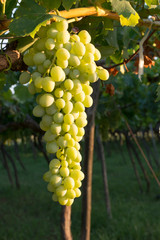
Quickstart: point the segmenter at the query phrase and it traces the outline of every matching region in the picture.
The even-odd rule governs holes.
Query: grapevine
[[[59,202],[62,205],[71,205],[76,197],[81,195],[80,189],[82,180],[84,179],[84,175],[81,169],[80,163],[82,159],[79,142],[81,141],[85,133],[85,127],[87,124],[87,115],[84,108],[88,108],[93,104],[93,100],[91,96],[93,90],[90,84],[96,82],[99,78],[102,80],[107,80],[109,76],[109,72],[101,67],[97,67],[95,61],[97,61],[102,57],[99,51],[91,42],[91,37],[87,31],[83,30],[76,34],[68,31],[68,23],[66,19],[61,21],[53,22],[49,25],[41,27],[37,34],[39,38],[29,50],[24,55],[24,62],[29,66],[33,67],[34,71],[31,73],[28,71],[22,72],[19,79],[20,83],[24,84],[28,83],[28,89],[31,94],[37,94],[36,100],[37,104],[33,110],[33,115],[41,118],[40,127],[45,132],[44,137],[46,144],[46,149],[49,154],[56,154],[56,158],[52,159],[49,164],[49,169],[43,176],[44,181],[48,182],[47,188],[52,194],[52,199]]]

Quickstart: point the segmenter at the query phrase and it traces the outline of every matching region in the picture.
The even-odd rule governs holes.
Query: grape
[[[85,44],[86,44],[90,43],[91,39],[91,37],[87,31],[85,30],[81,30],[83,31],[80,31],[78,35],[80,39],[81,42]]]
[[[78,56],[83,56],[85,53],[85,47],[83,43],[81,42],[75,42],[72,47],[73,52]]]
[[[54,101],[54,99],[53,95],[52,95],[48,93],[47,93],[45,94],[44,94],[40,97],[39,102],[39,104],[43,107],[48,107],[52,105]]]
[[[48,142],[46,145],[46,149],[48,153],[56,153],[57,152],[59,148],[56,142]]]
[[[56,57],[61,60],[68,60],[70,58],[70,54],[68,50],[64,48],[59,48],[61,49],[58,49],[56,53]]]
[[[36,117],[42,117],[45,113],[45,112],[44,108],[39,105],[38,105],[34,107],[33,111],[33,115]]]
[[[51,76],[53,80],[53,81],[57,82],[62,81],[64,81],[65,77],[65,74],[62,68],[58,66],[54,66],[56,67],[52,67],[51,72]]]
[[[29,82],[31,78],[31,74],[28,72],[22,72],[20,76],[19,80],[21,84],[25,84]]]
[[[66,177],[64,180],[64,186],[66,189],[70,189],[74,188],[75,184],[75,182],[73,178],[71,177]]]
[[[46,57],[44,53],[39,52],[37,53],[33,56],[33,60],[35,64],[35,65],[39,65],[43,63],[46,59]]]
[[[46,49],[51,50],[53,50],[55,46],[55,42],[52,38],[48,38],[45,43],[45,45]]]
[[[45,77],[44,79],[43,77],[41,84],[44,91],[48,92],[52,92],[54,90],[55,86],[55,82],[53,81],[52,80],[50,77]]]
[[[64,82],[64,87],[68,90],[72,90],[74,86],[74,84],[72,80],[70,79],[66,79]]]
[[[37,94],[36,99],[37,105],[33,110],[33,115],[41,118],[40,123],[40,128],[45,132],[43,138],[46,143],[46,149],[49,154],[55,154],[56,158],[52,159],[49,164],[49,171],[45,173],[43,177],[44,181],[48,182],[47,188],[52,194],[52,199],[60,204],[69,206],[73,204],[75,198],[81,195],[80,189],[84,175],[81,169],[80,163],[82,160],[79,143],[82,139],[85,133],[84,127],[87,125],[87,115],[85,112],[85,107],[90,107],[93,103],[91,95],[93,90],[90,84],[96,82],[99,78],[102,80],[107,80],[109,76],[108,71],[101,67],[97,67],[95,61],[99,60],[101,56],[100,51],[91,43],[91,37],[86,30],[80,31],[78,35],[73,33],[70,37],[68,30],[68,22],[64,19],[52,23],[46,26],[42,26],[36,34],[39,38],[24,55],[24,62],[29,66],[33,66],[34,70],[32,74],[28,71],[22,72],[19,79],[20,83],[25,84],[29,82],[28,89],[31,94]]]
[[[108,80],[109,76],[109,72],[105,69],[101,67],[97,67],[97,71],[98,77],[102,80]]]

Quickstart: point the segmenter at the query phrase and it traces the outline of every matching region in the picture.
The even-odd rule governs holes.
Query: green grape
[[[57,107],[59,110],[65,107],[65,103],[64,99],[60,98],[56,100],[55,103]]]
[[[69,173],[69,169],[66,167],[61,167],[60,170],[60,175],[63,177],[68,177],[70,172]]]
[[[56,168],[60,168],[61,164],[59,160],[57,159],[52,159],[49,164],[49,169]]]
[[[34,54],[26,53],[23,58],[24,63],[29,66],[34,66],[35,65],[33,59]]]
[[[58,32],[56,36],[56,39],[57,43],[64,44],[68,42],[70,38],[70,35],[68,31],[60,31],[62,32]]]
[[[37,66],[37,71],[42,74],[44,74],[44,73],[46,70],[43,65],[43,64]]]
[[[48,191],[50,192],[54,192],[55,190],[55,188],[52,184],[48,183],[47,188]]]
[[[38,40],[34,46],[35,49],[36,47],[36,50],[40,52],[44,50],[45,46],[45,44],[46,38],[40,38],[42,39],[38,39]]]
[[[66,189],[70,189],[74,188],[75,184],[75,182],[73,178],[71,177],[66,177],[64,180],[64,186]]]
[[[45,114],[42,118],[42,122],[45,126],[49,127],[51,125],[52,121],[52,117],[49,115]]]
[[[54,176],[54,174],[59,174],[59,169],[57,168],[52,168],[51,172]]]
[[[94,55],[92,53],[88,52],[87,51],[83,57],[83,60],[87,63],[93,63],[94,61]]]
[[[33,57],[33,60],[35,64],[35,65],[39,65],[43,63],[46,59],[46,55],[44,53],[40,52],[36,53]]]
[[[66,195],[67,198],[74,199],[76,196],[76,194],[74,190],[72,189],[68,189]]]
[[[46,145],[46,149],[48,153],[56,153],[57,152],[59,148],[56,142],[52,141],[54,142],[48,142]]]
[[[61,112],[56,112],[53,117],[54,122],[57,123],[62,123],[63,121],[64,116],[63,115]]]
[[[63,136],[62,136],[58,138],[57,143],[61,148],[63,148],[67,147],[67,142],[64,138]]]
[[[70,125],[65,123],[62,124],[62,129],[64,132],[68,132],[70,129]]]
[[[52,38],[48,38],[45,43],[45,45],[46,49],[51,50],[53,50],[55,46],[55,42]]]
[[[43,64],[43,66],[46,70],[47,69],[50,67],[51,64],[51,61],[48,59],[46,59]]]
[[[93,100],[91,96],[87,95],[86,94],[84,101],[83,102],[84,106],[88,108],[92,106],[93,102]]]
[[[69,92],[65,92],[63,96],[63,98],[66,102],[67,101],[71,100],[72,96],[73,95]]]
[[[70,114],[68,113],[72,112],[73,108],[73,105],[71,101],[66,101],[65,104],[65,108],[64,106],[63,111],[65,114]]]
[[[81,196],[81,192],[79,188],[74,188],[74,191],[76,195],[75,197],[80,197]]]
[[[66,160],[62,160],[61,162],[61,166],[64,167],[68,167],[68,162]]]
[[[34,107],[33,111],[33,115],[36,117],[42,117],[45,113],[45,112],[44,108],[39,105],[38,105]]]
[[[94,59],[96,61],[100,60],[101,56],[101,54],[98,49],[95,48]]]
[[[56,38],[56,36],[58,32],[57,30],[51,27],[51,28],[48,29],[47,34],[48,39],[49,38],[54,38],[52,39]]]
[[[54,99],[53,95],[52,95],[48,93],[47,93],[45,94],[44,94],[40,97],[39,102],[39,104],[43,107],[48,107],[52,105],[54,101]]]
[[[43,138],[46,142],[50,142],[55,140],[57,136],[56,134],[54,135],[49,128],[45,133],[43,137]]]
[[[81,42],[75,42],[72,47],[72,51],[76,54],[75,55],[79,56],[83,56],[85,53],[85,47],[83,43]]]
[[[34,82],[36,78],[41,77],[41,74],[38,72],[34,72],[32,75],[32,79]]]
[[[83,31],[80,31],[78,35],[80,39],[80,40],[83,44],[87,44],[90,43],[91,39],[91,37],[89,33],[85,30],[81,30]]]
[[[82,88],[85,94],[87,95],[91,95],[93,91],[93,88],[91,86],[84,84],[82,84]]]
[[[54,193],[52,196],[52,200],[56,202],[58,201],[58,196]]]
[[[75,95],[74,98],[75,101],[78,101],[83,102],[85,98],[85,94],[82,90],[80,93]]]
[[[56,188],[56,194],[58,197],[62,197],[65,196],[66,192],[67,194],[67,189],[62,185]]]
[[[78,131],[77,135],[80,136],[84,136],[85,132],[84,128],[82,127],[78,127]]]
[[[56,67],[52,67],[51,72],[51,76],[53,80],[53,81],[57,82],[64,81],[65,77],[65,74],[62,68],[58,66],[54,66]]]
[[[75,186],[74,190],[76,188],[80,188],[82,184],[80,180],[75,180]]]
[[[60,186],[62,182],[62,177],[58,175],[53,175],[52,177],[51,175],[50,182],[51,184],[56,187]]]
[[[51,132],[54,134],[59,135],[62,129],[61,125],[56,123],[52,123],[50,127]]]
[[[82,161],[82,157],[79,151],[77,151],[77,155],[76,159],[73,160],[78,163]]]
[[[65,20],[60,21],[56,22],[56,29],[59,31],[66,31],[68,28],[68,22]]]
[[[83,180],[84,179],[84,175],[82,171],[78,170],[73,170],[70,175],[74,180]]]
[[[79,77],[80,73],[78,69],[72,69],[74,70],[70,71],[69,75],[71,79],[75,79]]]
[[[67,205],[68,201],[68,200],[65,196],[63,197],[59,197],[58,200],[61,205]]]
[[[75,145],[75,140],[72,138],[68,140],[67,143],[67,147],[74,147]]]
[[[109,72],[105,69],[101,67],[97,67],[97,71],[98,77],[102,80],[108,80],[109,76]]]
[[[35,87],[38,88],[42,88],[42,82],[43,78],[41,77],[37,77],[34,82]]]
[[[79,143],[75,141],[75,145],[74,146],[76,149],[77,150],[79,151],[81,147]]]
[[[80,41],[80,37],[78,35],[74,34],[71,36],[71,41],[75,41],[74,42],[78,41],[79,42]]]
[[[58,66],[59,66],[63,69],[67,68],[68,66],[68,60],[63,60],[57,59],[57,61],[56,61]]]
[[[78,112],[83,112],[85,109],[84,105],[82,104],[84,103],[82,103],[78,101],[79,102],[76,102],[74,106],[74,110]]]
[[[19,82],[22,84],[25,84],[29,82],[31,78],[31,74],[28,72],[22,72],[19,78]]]
[[[70,53],[72,46],[73,45],[69,42],[68,42],[64,44],[63,43],[63,47],[69,51]]]
[[[72,159],[72,160],[76,159],[77,155],[77,150],[73,147],[68,147],[66,150],[67,157]]]
[[[70,54],[68,50],[64,48],[59,48],[61,49],[58,49],[56,53],[56,57],[61,60],[68,60],[70,58]]]
[[[71,125],[74,121],[74,119],[73,115],[69,113],[69,114],[64,115],[64,123]]]
[[[67,132],[64,136],[64,139],[68,141],[72,138],[70,134],[68,133]]]
[[[54,92],[54,94],[57,98],[61,98],[63,96],[64,92],[61,88],[56,88]]]
[[[73,116],[75,121],[79,116],[79,111],[75,110],[75,107],[74,109],[71,113]]]
[[[75,122],[77,126],[77,127],[81,128],[86,126],[87,124],[87,120],[85,118],[81,117],[80,117],[78,118],[77,118]],[[78,133],[77,132],[77,134],[78,134]]]
[[[48,115],[52,115],[57,112],[58,108],[56,106],[54,102],[51,106],[47,107],[46,108],[46,112]]]
[[[66,79],[64,82],[64,87],[68,90],[72,90],[74,86],[74,84],[72,80],[70,79]]]
[[[73,204],[74,200],[75,199],[68,199],[67,204],[66,202],[66,206],[71,206]]]
[[[78,58],[79,57],[73,54],[71,54],[69,60],[68,61],[70,66],[75,67],[79,66],[80,64],[80,59]]]
[[[51,177],[52,177],[52,175],[50,171],[48,171],[43,175],[43,179],[45,182],[49,182]]]
[[[73,90],[72,88],[71,93],[75,95],[81,92],[82,90],[82,86],[80,81],[76,79],[76,80],[73,81],[74,85]]]
[[[52,79],[51,77],[45,77],[44,79],[43,77],[41,84],[44,91],[48,92],[52,92],[53,91],[55,87],[55,83]]]
[[[28,90],[31,95],[34,95],[36,93],[36,89],[33,82],[31,82],[28,86]]]
[[[42,121],[40,123],[40,127],[43,131],[47,131],[49,128],[50,127],[46,126]]]
[[[95,46],[93,44],[89,43],[87,44],[85,44],[86,49],[86,53],[92,53],[94,56],[95,50]]]

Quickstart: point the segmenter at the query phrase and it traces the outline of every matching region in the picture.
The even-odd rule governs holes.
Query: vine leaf
[[[64,8],[68,11],[72,6],[75,2],[75,0],[63,0],[62,4]]]
[[[11,34],[19,36],[24,36],[29,35],[33,38],[40,27],[46,25],[48,20],[52,18],[55,15],[48,14],[46,13],[46,9],[39,5],[33,0],[22,0],[20,6],[16,12],[16,17],[11,23],[9,27]]]
[[[134,10],[129,2],[124,0],[120,1],[121,0],[110,0],[112,7],[115,12],[117,12],[120,17],[120,22],[122,26],[134,26],[138,24],[140,18],[137,12]]]
[[[159,5],[158,0],[145,0],[145,2],[149,7],[150,9],[152,6]]]
[[[39,3],[40,5],[44,7],[48,10],[50,11],[54,9],[58,9],[59,8],[61,4],[61,0],[40,0]]]

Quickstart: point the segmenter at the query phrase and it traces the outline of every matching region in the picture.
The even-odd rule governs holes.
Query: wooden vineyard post
[[[91,213],[92,199],[91,200],[92,194],[92,172],[93,162],[94,144],[95,124],[95,114],[97,106],[99,94],[99,90],[100,80],[93,84],[93,92],[92,96],[93,100],[93,104],[91,108],[87,109],[87,115],[88,123],[85,130],[85,143],[84,149],[85,147],[84,154],[84,160],[83,171],[85,175],[85,179],[83,180],[82,199],[82,221],[81,236],[81,240],[90,240],[91,217]]]
[[[71,206],[62,206],[61,219],[61,225],[62,239],[65,240],[72,240],[71,225]]]

